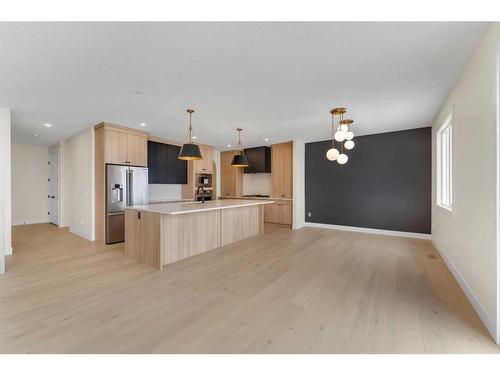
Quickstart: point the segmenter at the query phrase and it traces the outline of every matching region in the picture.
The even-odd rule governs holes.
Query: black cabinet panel
[[[305,144],[305,197],[306,221],[310,222],[420,233],[431,233],[431,128],[416,129],[355,137],[355,149],[346,152],[350,160],[344,165],[329,161],[325,156],[326,152],[331,146],[331,140]]]
[[[271,173],[271,148],[266,146],[257,147],[244,149],[245,154],[248,160],[249,167],[244,168],[244,173]]]
[[[177,159],[181,148],[180,146],[173,145],[150,141],[148,141],[148,168],[149,184],[187,184],[187,161]]]

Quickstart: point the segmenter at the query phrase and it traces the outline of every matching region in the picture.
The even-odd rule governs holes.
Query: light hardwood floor
[[[123,244],[107,246],[92,243],[51,225],[31,225],[13,228],[14,255],[7,260],[7,274],[0,276],[0,352],[15,353],[372,353],[500,353],[461,290],[429,241],[309,228],[293,231],[277,226],[268,226],[264,235],[255,237],[166,266],[163,271],[158,271],[123,255]]]

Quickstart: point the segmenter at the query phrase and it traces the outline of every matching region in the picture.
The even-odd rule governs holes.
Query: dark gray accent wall
[[[431,230],[431,127],[355,137],[355,149],[345,151],[349,158],[347,164],[343,165],[327,160],[325,154],[331,145],[331,141],[312,142],[305,145],[305,211],[306,222],[310,222],[430,234]]]

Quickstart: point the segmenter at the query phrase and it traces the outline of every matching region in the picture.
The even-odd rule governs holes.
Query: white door
[[[59,184],[58,177],[58,162],[59,164],[58,155],[58,150],[49,154],[48,171],[49,169],[48,188],[48,210],[49,222],[59,226],[59,219],[58,215],[59,207],[59,195],[58,188]]]
[[[6,252],[5,245],[5,224],[4,209],[4,205],[3,201],[0,201],[0,274],[4,273],[5,271],[5,250]]]

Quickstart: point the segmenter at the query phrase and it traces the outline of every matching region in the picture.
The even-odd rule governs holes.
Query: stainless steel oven
[[[196,187],[212,187],[212,174],[202,173],[196,173],[195,175]]]

